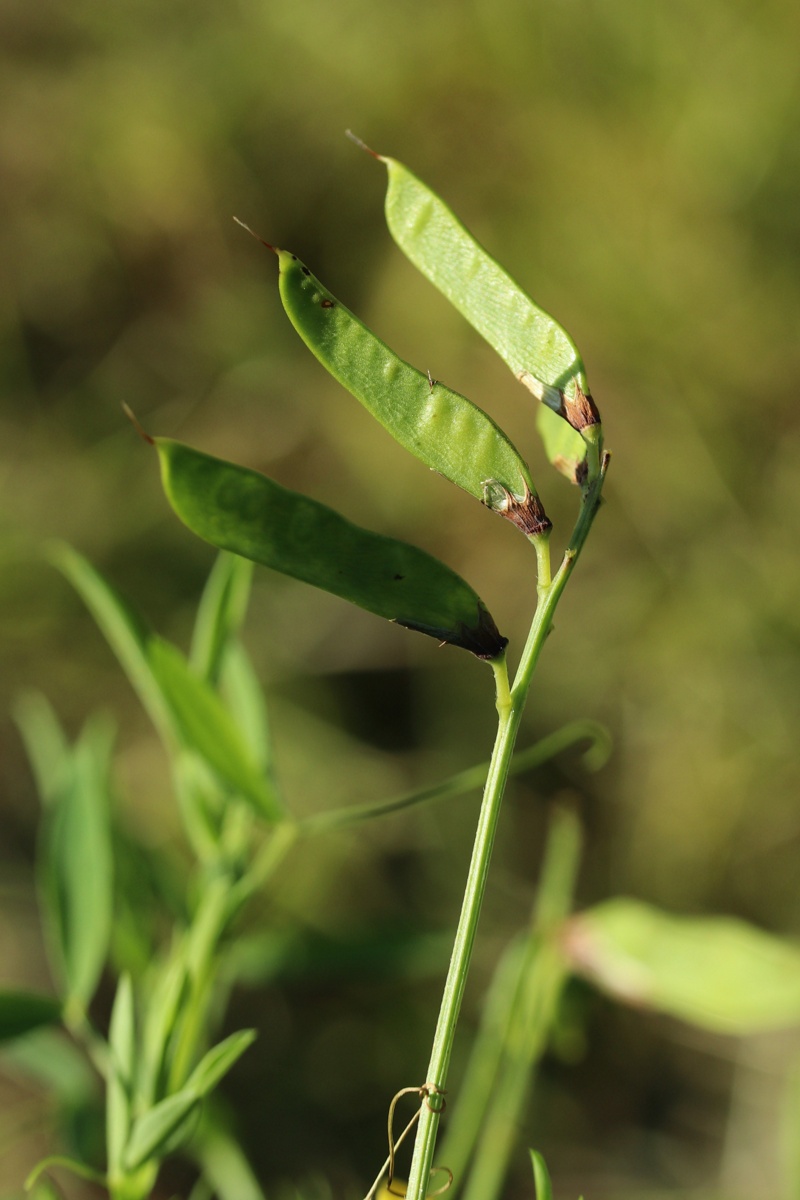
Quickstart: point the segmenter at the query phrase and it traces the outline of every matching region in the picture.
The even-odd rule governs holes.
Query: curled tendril
[[[396,1152],[418,1121],[422,1104],[426,1104],[430,1111],[438,1115],[444,1112],[446,1108],[445,1091],[434,1083],[428,1082],[420,1086],[412,1086],[400,1089],[393,1097],[388,1110],[387,1127],[389,1154],[373,1184],[363,1200],[372,1200],[384,1175],[387,1177],[386,1189],[392,1196],[405,1196],[405,1191],[396,1191],[392,1186],[394,1176]],[[403,1096],[416,1094],[420,1100],[420,1108],[416,1111],[398,1137],[394,1136],[394,1118],[396,1106]],[[427,1194],[426,1200],[441,1195],[449,1189],[453,1182],[453,1174],[448,1167],[432,1167],[430,1175],[443,1172],[448,1176],[446,1182],[433,1191]],[[436,1098],[436,1104],[431,1102]]]

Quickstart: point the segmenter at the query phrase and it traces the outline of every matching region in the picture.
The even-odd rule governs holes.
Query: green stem
[[[489,767],[488,761],[459,772],[440,782],[410,791],[388,800],[367,803],[321,813],[303,819],[293,826],[297,836],[307,837],[342,829],[369,819],[389,815],[420,804],[457,797],[484,787]],[[606,729],[597,722],[586,720],[575,720],[514,755],[509,767],[509,775],[515,775],[532,770],[581,741],[590,741],[590,746],[583,753],[584,765],[590,770],[598,769],[606,760],[610,751],[610,740]],[[276,835],[288,827],[287,823],[276,827]]]
[[[444,1090],[462,1000],[485,888],[491,854],[507,775],[522,712],[521,704],[512,702],[505,661],[502,657],[493,664],[497,689],[498,729],[483,798],[462,906],[433,1042],[426,1083],[438,1091]],[[422,1103],[407,1193],[408,1200],[423,1200],[429,1178],[440,1114],[438,1102]]]
[[[218,946],[229,919],[228,897],[232,885],[230,877],[224,873],[206,881],[199,905],[186,936],[186,971],[189,984],[188,994],[181,1013],[180,1029],[173,1053],[167,1094],[171,1094],[181,1088],[191,1070],[206,1028],[206,1015],[212,987]]]
[[[609,457],[604,456],[601,466],[583,494],[579,516],[559,570],[551,580],[549,573],[549,553],[544,538],[533,538],[539,567],[538,602],[513,687],[510,691],[504,655],[493,663],[497,692],[498,728],[486,782],[461,910],[432,1047],[426,1082],[431,1090],[444,1091],[472,951],[475,939],[501,805],[516,738],[535,667],[550,629],[554,612],[597,512]],[[424,1200],[430,1175],[441,1110],[441,1103],[423,1101],[421,1110],[406,1196],[408,1200]]]
[[[459,1097],[441,1150],[442,1160],[454,1174],[453,1194],[457,1193],[470,1159],[475,1155],[476,1165],[470,1173],[467,1199],[489,1200],[497,1193],[486,1169],[502,1184],[519,1119],[519,1108],[530,1084],[530,1076],[549,1039],[555,1007],[567,969],[559,943],[562,923],[570,912],[581,847],[581,829],[576,815],[557,805],[550,819],[529,930],[513,938],[496,967],[481,1016],[481,1023],[459,1091]]]
[[[560,943],[560,928],[571,909],[575,878],[580,858],[581,836],[578,820],[569,810],[555,809],[538,886],[534,916],[517,986],[512,994],[507,1020],[496,1032],[500,1053],[493,1086],[484,1093],[486,1112],[480,1139],[472,1142],[475,1155],[464,1200],[496,1200],[501,1190],[534,1071],[548,1044],[569,970]]]

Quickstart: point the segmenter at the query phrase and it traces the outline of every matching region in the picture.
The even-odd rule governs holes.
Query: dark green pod
[[[427,465],[512,521],[528,535],[537,535],[550,530],[550,523],[539,500],[527,465],[503,431],[479,406],[403,361],[321,284],[305,265],[287,251],[278,251],[280,266],[280,292],[286,312],[303,340],[327,370],[366,407],[397,441]]]
[[[206,541],[339,596],[389,620],[466,649],[482,659],[496,659],[506,645],[486,607],[468,584],[440,561],[416,547],[358,527],[327,506],[285,488],[258,472],[212,457],[170,439],[156,439],[165,493],[178,516],[191,530]]]
[[[449,207],[405,166],[392,158],[376,155],[387,167],[388,181],[385,210],[390,233],[411,262],[432,281],[501,356],[519,380],[578,431],[600,421],[591,397],[583,362],[574,341],[556,321],[540,309],[462,224]]]

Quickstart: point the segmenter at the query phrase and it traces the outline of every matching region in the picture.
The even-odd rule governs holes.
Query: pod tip
[[[384,157],[376,152],[351,130],[347,129],[344,134],[362,150],[370,155],[377,160],[382,162],[386,161]]]
[[[155,446],[155,439],[145,431],[143,427],[134,413],[127,403],[123,402],[121,406],[124,413],[131,423],[136,431],[142,439],[144,441],[151,446]]]
[[[278,249],[273,245],[265,240],[245,223],[234,215],[232,220],[263,245],[277,255],[279,253]]]

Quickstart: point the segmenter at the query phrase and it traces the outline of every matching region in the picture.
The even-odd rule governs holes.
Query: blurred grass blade
[[[134,1122],[124,1158],[124,1166],[127,1171],[136,1170],[149,1160],[160,1158],[175,1148],[189,1136],[194,1126],[194,1119],[200,1110],[201,1098],[195,1090],[184,1089],[160,1102]]]
[[[263,816],[273,821],[282,815],[277,800],[215,692],[205,681],[195,674],[177,649],[152,633],[119,595],[88,562],[69,547],[59,545],[53,553],[54,559],[84,600],[122,665],[168,749],[173,750],[175,740],[201,756],[222,780],[249,800]]]
[[[652,1008],[716,1033],[746,1035],[800,1024],[800,947],[788,940],[773,936],[737,919],[677,917],[629,898],[612,899],[571,919],[565,938],[565,947],[574,969],[587,977],[609,995],[624,1002]]]
[[[264,774],[255,761],[234,722],[217,695],[189,666],[186,660],[177,648],[160,638],[151,635],[147,647],[147,657],[153,676],[168,706],[180,741],[201,755],[218,776],[250,801],[263,816],[270,820],[279,819],[281,810]]]
[[[252,579],[252,563],[238,556],[221,551],[210,573],[198,607],[189,658],[191,666],[199,676],[213,685],[217,683],[225,650],[230,640],[237,634],[246,614]]]
[[[788,1200],[800,1200],[800,1058],[795,1050],[788,1069],[780,1112],[779,1129],[779,1145],[780,1159],[783,1169],[782,1174],[785,1181],[785,1195]]]
[[[58,1023],[61,1018],[61,1002],[53,997],[38,993],[19,991],[0,991],[0,1042],[10,1041],[42,1026]]]
[[[265,1200],[264,1194],[241,1148],[231,1135],[215,1124],[210,1127],[204,1125],[201,1137],[197,1139],[198,1143],[196,1156],[203,1170],[203,1175],[209,1182],[220,1200]]]
[[[397,797],[326,811],[304,818],[298,825],[303,835],[315,835],[400,811],[420,804],[456,797],[484,786],[489,766],[488,761],[459,772],[442,781],[409,791]],[[611,740],[607,729],[598,723],[588,720],[578,720],[569,723],[527,748],[514,754],[509,767],[510,777],[532,770],[580,742],[589,740],[590,746],[583,752],[582,763],[585,769],[592,771],[601,769],[611,753]]]
[[[226,1074],[256,1038],[256,1030],[243,1030],[231,1035],[207,1052],[193,1071],[186,1084],[187,1089],[192,1089],[202,1096],[207,1094]]]
[[[239,731],[258,765],[267,775],[277,794],[277,785],[273,771],[273,761],[268,712],[263,690],[249,657],[239,640],[230,640],[225,648],[220,673],[220,691]]]
[[[84,1054],[73,1041],[66,1039],[62,1032],[48,1027],[42,1027],[23,1038],[3,1045],[4,1074],[22,1077],[29,1083],[33,1081],[38,1089],[46,1088],[65,1110],[74,1111],[96,1110],[98,1086],[97,1076]]]
[[[552,1186],[548,1170],[542,1155],[536,1151],[530,1150],[530,1154],[534,1178],[536,1200],[553,1200]]]
[[[152,635],[148,627],[120,595],[87,560],[67,545],[58,542],[51,550],[50,556],[81,597],[112,648],[145,709],[162,737],[168,741],[173,729],[171,715],[160,688],[156,682],[148,659],[147,648]]]
[[[48,924],[56,961],[65,982],[64,1015],[67,1025],[82,1018],[93,995],[105,961],[111,932],[113,896],[112,887],[112,855],[110,837],[110,764],[113,730],[106,721],[89,721],[73,753],[73,768],[68,786],[54,804],[44,831],[43,887]]]
[[[583,361],[573,340],[559,324],[533,302],[520,287],[468,231],[448,206],[404,165],[389,157],[377,156],[388,167],[388,184],[385,209],[389,231],[408,258],[447,298],[485,338],[515,374],[539,399],[574,424],[569,410],[583,400],[591,402]]]
[[[121,1170],[123,1154],[130,1130],[132,1101],[134,1093],[134,1075],[136,1060],[136,1042],[134,1016],[134,1000],[132,983],[129,975],[125,973],[120,977],[112,1010],[109,1035],[109,1068],[106,1099],[106,1121],[107,1155],[109,1176],[113,1177]]]
[[[481,600],[465,581],[439,561],[416,547],[359,528],[328,507],[284,488],[262,474],[213,457],[171,440],[154,439],[160,458],[164,490],[175,511],[190,529],[205,540],[342,597],[380,616],[468,650],[482,658],[497,658],[506,644]]]
[[[36,1180],[26,1194],[26,1200],[63,1200],[63,1194],[58,1190],[53,1182],[45,1175]]]
[[[190,983],[184,950],[176,950],[174,956],[163,964],[159,964],[145,1010],[146,1014],[142,1039],[143,1050],[141,1063],[137,1075],[137,1099],[140,1104],[151,1105],[161,1097],[169,1067],[169,1050],[170,1040],[177,1027],[182,1008],[189,995]]]
[[[51,705],[42,694],[34,692],[27,692],[20,696],[14,707],[14,717],[21,734],[34,776],[38,793],[43,806],[48,807],[52,805],[65,786],[71,766],[70,759],[70,748],[59,721]]]

